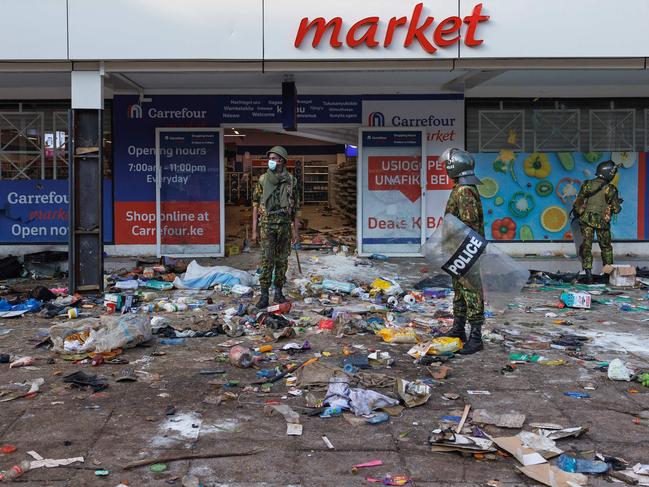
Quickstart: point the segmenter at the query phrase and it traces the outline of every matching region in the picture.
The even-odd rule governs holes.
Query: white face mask
[[[275,160],[268,160],[268,165],[269,169],[273,171],[276,169],[277,165],[277,161]]]

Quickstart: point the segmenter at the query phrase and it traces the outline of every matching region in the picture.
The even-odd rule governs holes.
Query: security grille
[[[45,156],[43,139],[44,129],[44,120],[43,113],[27,112],[0,112],[0,179],[33,179],[44,178],[45,168]]]
[[[525,134],[524,129],[524,111],[520,110],[483,110],[479,112],[479,142],[480,152],[496,152],[502,149],[509,149],[513,151],[523,151]]]
[[[605,110],[589,110],[590,126],[589,133],[590,137],[589,146],[591,151],[635,151],[635,110],[631,109],[609,109]]]
[[[547,151],[580,151],[580,121],[579,110],[534,110],[533,114],[534,150],[538,152]]]

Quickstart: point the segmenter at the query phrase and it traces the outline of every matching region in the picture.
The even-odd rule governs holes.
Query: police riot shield
[[[423,254],[432,266],[447,273],[467,287],[483,292],[486,304],[494,311],[504,311],[519,293],[529,278],[529,271],[523,266],[454,216],[447,213],[444,218],[444,223],[426,242],[423,247]]]
[[[572,219],[572,220],[570,225],[577,256],[581,262],[581,248],[583,241],[583,237],[581,232],[581,228],[579,223],[579,219],[576,217]]]

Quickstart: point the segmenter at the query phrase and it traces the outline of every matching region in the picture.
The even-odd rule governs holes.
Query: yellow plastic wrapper
[[[426,342],[417,344],[408,351],[408,354],[417,360],[425,355],[438,355],[446,353],[459,351],[463,346],[462,342],[459,338],[445,337],[438,337]]]
[[[418,343],[419,340],[417,334],[412,330],[403,330],[392,328],[384,328],[375,333],[383,338],[384,342],[391,343]]]
[[[393,284],[390,282],[386,280],[381,278],[376,278],[371,284],[371,288],[383,290],[389,289]]]

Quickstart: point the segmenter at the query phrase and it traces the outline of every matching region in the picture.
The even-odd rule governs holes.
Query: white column
[[[102,72],[98,71],[72,71],[71,76],[71,90],[72,94],[71,109],[94,109],[103,110],[104,106],[104,95],[103,91],[104,87]]]

